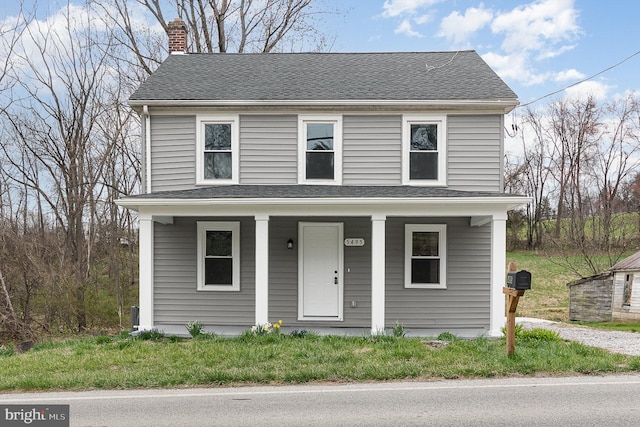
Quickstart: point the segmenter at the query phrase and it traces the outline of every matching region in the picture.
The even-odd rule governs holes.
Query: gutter
[[[145,123],[144,133],[145,137],[145,154],[146,166],[145,164],[146,172],[146,186],[146,193],[152,193],[151,182],[151,143],[150,120],[150,116],[148,106],[146,104],[142,106],[142,116],[144,117]]]

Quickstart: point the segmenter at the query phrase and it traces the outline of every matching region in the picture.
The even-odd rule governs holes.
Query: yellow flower
[[[276,329],[279,329],[280,328],[280,324],[275,324],[272,326]]]
[[[279,320],[278,323],[280,325],[282,325],[283,321],[281,320]]]

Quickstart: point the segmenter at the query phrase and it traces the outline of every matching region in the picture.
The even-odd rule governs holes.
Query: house
[[[569,319],[573,321],[640,321],[640,292],[633,292],[634,277],[640,277],[640,251],[612,266],[608,271],[594,276],[577,280],[568,284],[570,305],[569,310]]]
[[[174,20],[173,52],[130,98],[130,105],[142,116],[143,194],[124,197],[117,204],[138,211],[140,248],[140,329],[158,328],[168,333],[184,333],[186,322],[197,320],[218,334],[237,334],[253,325],[282,320],[285,327],[341,334],[379,333],[399,321],[414,335],[432,335],[444,330],[467,336],[499,336],[504,322],[505,243],[507,211],[528,202],[528,198],[503,193],[503,116],[519,103],[515,94],[474,51],[403,53],[186,54],[184,25]]]

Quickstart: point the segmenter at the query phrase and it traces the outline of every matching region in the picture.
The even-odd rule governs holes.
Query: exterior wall
[[[196,164],[195,159],[196,153],[195,136],[196,126],[195,116],[151,116],[151,139],[152,143],[151,158],[152,165],[151,174],[152,181],[151,186],[153,192],[162,191],[189,189],[195,187]]]
[[[380,116],[352,116],[344,115],[343,120],[343,185],[401,185],[402,157],[401,143],[402,119],[400,115]]]
[[[391,327],[397,321],[409,328],[442,329],[488,329],[490,324],[491,244],[491,224],[480,227],[470,227],[468,218],[439,219],[435,218],[388,218],[386,230],[387,241],[386,278],[386,326]],[[447,289],[404,289],[404,227],[404,223],[447,223]]]
[[[502,138],[503,132],[502,115],[463,116],[449,115],[448,120],[448,188],[455,190],[480,191],[502,191]]]
[[[297,157],[298,153],[297,144],[297,115],[291,115],[277,116],[273,115],[241,115],[240,120],[240,184],[297,184]]]
[[[456,190],[479,191],[502,191],[502,115],[449,115],[447,134],[448,188]],[[385,114],[375,115],[343,115],[343,185],[401,185],[402,156],[401,151],[402,116]],[[240,184],[297,184],[297,115],[240,115]],[[172,116],[156,115],[151,117],[152,161],[152,192],[195,188],[196,136],[196,121],[194,115],[178,115]]]
[[[613,320],[640,321],[640,271],[622,271],[620,272],[616,272],[613,277]],[[624,284],[626,274],[633,274],[634,278],[633,281],[630,305],[626,306],[622,304],[623,300]]]
[[[469,227],[469,218],[388,218],[386,222],[386,327],[391,327],[397,320],[409,329],[475,330],[479,333],[489,328],[490,310],[491,226]],[[269,222],[269,321],[282,320],[287,328],[371,328],[371,218],[312,218],[272,217]],[[196,291],[196,221],[201,220],[233,221],[237,218],[175,218],[174,225],[155,224],[154,248],[155,252],[154,282],[155,325],[160,328],[164,325],[182,326],[195,319],[207,325],[250,327],[254,322],[255,290],[255,220],[249,217],[241,219],[241,283],[239,292]],[[361,247],[344,247],[344,321],[298,321],[298,221],[344,222],[344,238],[365,238],[365,245]],[[405,223],[447,223],[447,289],[404,289],[404,227]],[[294,242],[294,250],[286,249],[286,243],[290,237]]]
[[[253,218],[242,218],[240,233],[241,283],[239,292],[196,291],[197,249],[196,244],[197,238],[196,223],[198,219],[190,218],[174,218],[174,224],[164,225],[156,223],[154,227],[154,307],[154,324],[160,328],[164,325],[185,325],[188,321],[198,320],[205,324],[232,325],[242,325],[249,326],[254,324],[255,290],[255,222]],[[198,220],[236,221],[238,218],[202,218]]]
[[[595,279],[582,283],[569,286],[569,320],[574,321],[594,321],[596,322],[612,320],[613,282],[613,278],[609,276],[603,278]]]

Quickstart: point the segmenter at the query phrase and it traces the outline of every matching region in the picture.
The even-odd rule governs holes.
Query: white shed
[[[640,250],[636,253],[612,266],[610,270],[613,274],[613,300],[612,302],[613,320],[635,320],[640,321]],[[636,286],[634,291],[634,276],[636,279]]]

